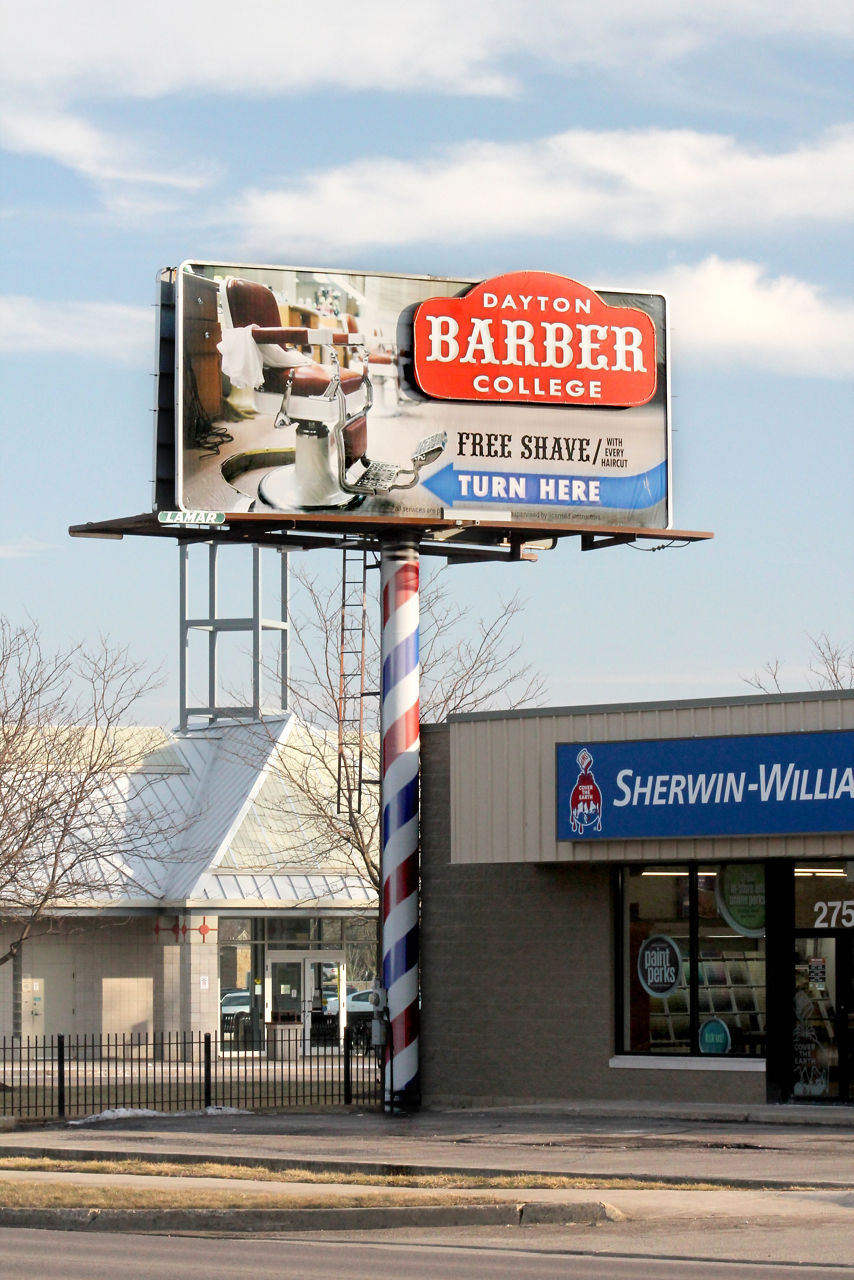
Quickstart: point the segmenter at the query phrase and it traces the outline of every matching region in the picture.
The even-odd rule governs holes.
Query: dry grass
[[[105,1179],[104,1188],[46,1181],[0,1181],[0,1206],[50,1206],[125,1207],[168,1206],[225,1208],[267,1206],[271,1203],[282,1203],[288,1187],[294,1183],[337,1184],[379,1188],[374,1192],[353,1192],[352,1196],[338,1195],[334,1201],[342,1207],[400,1202],[392,1193],[396,1187],[447,1193],[442,1196],[406,1197],[406,1204],[448,1203],[448,1191],[487,1192],[491,1190],[675,1190],[721,1190],[720,1185],[708,1183],[676,1183],[672,1181],[643,1181],[633,1178],[575,1178],[571,1176],[532,1174],[485,1175],[460,1173],[393,1176],[310,1169],[269,1170],[249,1165],[216,1164],[215,1160],[199,1164],[137,1160],[61,1160],[21,1157],[0,1157],[0,1170],[100,1175]],[[126,1174],[181,1179],[183,1183],[172,1188],[110,1187],[109,1178]],[[254,1189],[245,1193],[233,1186],[221,1189],[189,1188],[187,1182],[199,1178],[216,1178],[233,1183],[248,1181],[271,1184],[269,1193]],[[308,1199],[303,1192],[287,1198],[288,1207],[307,1207],[329,1203],[328,1197]],[[465,1203],[492,1203],[492,1197],[466,1194]]]
[[[218,1190],[177,1186],[173,1189],[136,1187],[88,1186],[42,1182],[0,1182],[0,1208],[166,1209],[263,1209],[274,1208],[297,1209],[330,1207],[345,1208],[400,1205],[401,1201],[392,1191],[329,1197],[285,1194],[273,1188],[268,1192],[253,1191],[243,1192],[233,1188]],[[445,1196],[424,1194],[406,1199],[406,1205],[422,1206],[449,1203]],[[466,1197],[466,1204],[495,1203],[494,1196]]]

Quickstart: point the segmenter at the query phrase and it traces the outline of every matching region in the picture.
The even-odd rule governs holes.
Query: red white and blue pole
[[[381,786],[382,830],[382,982],[387,992],[389,1028],[385,1065],[385,1095],[387,1104],[416,1105],[419,1098],[419,906],[418,902],[419,870],[418,818],[419,812],[419,560],[417,544],[414,540],[384,541],[381,553],[382,636],[381,727],[382,751]]]

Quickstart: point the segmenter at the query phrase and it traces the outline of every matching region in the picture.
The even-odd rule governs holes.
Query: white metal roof
[[[368,879],[347,858],[334,838],[333,818],[322,820],[307,810],[305,801],[288,779],[288,739],[292,733],[304,738],[294,716],[288,715],[253,723],[229,722],[183,733],[137,730],[152,735],[152,751],[141,765],[118,783],[112,806],[123,815],[128,831],[146,832],[145,838],[105,849],[91,875],[91,891],[68,906],[151,907],[177,911],[194,905],[224,908],[363,908],[376,905],[376,892]]]

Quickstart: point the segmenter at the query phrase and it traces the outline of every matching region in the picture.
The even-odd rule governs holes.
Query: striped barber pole
[[[382,606],[382,707],[381,714],[382,760],[381,801],[382,808],[383,984],[387,991],[390,1035],[386,1051],[385,1088],[387,1101],[418,1101],[418,1007],[419,916],[418,905],[419,703],[419,569],[417,544],[404,542],[383,545],[381,560]]]

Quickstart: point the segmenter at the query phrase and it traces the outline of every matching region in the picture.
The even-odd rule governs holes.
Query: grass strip
[[[268,1192],[241,1192],[233,1188],[211,1189],[120,1187],[32,1182],[0,1182],[0,1208],[163,1209],[264,1209],[354,1208],[401,1205],[400,1198],[390,1191],[329,1197],[300,1195],[292,1197],[273,1188]],[[448,1205],[448,1197],[426,1194],[406,1199],[406,1206]],[[464,1204],[493,1204],[496,1200],[488,1195],[465,1198]]]
[[[98,1174],[109,1176],[120,1174],[182,1178],[218,1178],[231,1181],[250,1181],[284,1185],[292,1183],[351,1184],[391,1188],[402,1187],[428,1190],[571,1189],[596,1190],[600,1189],[709,1191],[742,1189],[716,1183],[637,1179],[630,1177],[589,1177],[524,1173],[501,1175],[468,1174],[461,1172],[450,1174],[392,1175],[364,1174],[359,1172],[306,1169],[269,1170],[262,1167],[217,1163],[148,1162],[143,1159],[81,1160],[40,1157],[1,1157],[0,1170]],[[3,1186],[20,1185],[6,1182]]]

